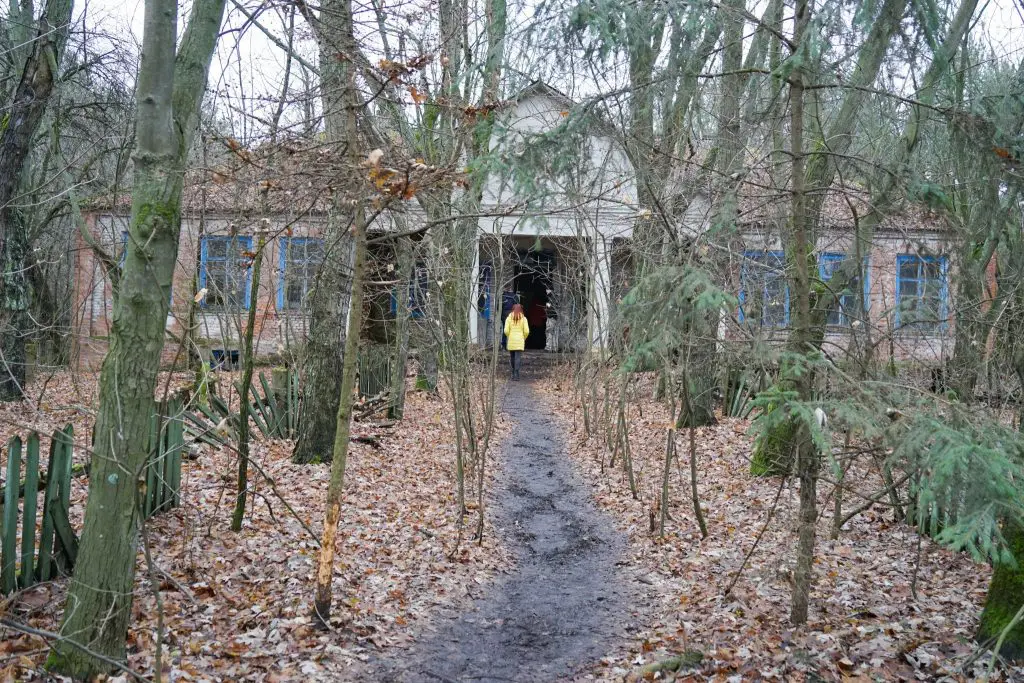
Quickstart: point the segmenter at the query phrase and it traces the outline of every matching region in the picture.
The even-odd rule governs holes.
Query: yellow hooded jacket
[[[505,319],[504,329],[504,333],[507,338],[506,348],[510,351],[522,351],[525,347],[525,341],[530,332],[528,323],[526,319],[525,315],[521,315],[518,321],[513,321],[513,314],[511,314]]]

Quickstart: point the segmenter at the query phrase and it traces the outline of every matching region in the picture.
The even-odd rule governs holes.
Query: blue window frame
[[[121,231],[121,250],[118,262],[118,269],[123,272],[124,265],[126,260],[127,246],[129,235],[129,231]],[[172,284],[168,294],[169,306],[173,306],[173,276],[172,278]]]
[[[308,296],[313,286],[324,256],[324,240],[313,238],[304,238],[286,237],[279,240],[279,275],[277,294],[277,305],[280,310],[302,310],[306,305]]]
[[[204,308],[228,310],[247,310],[251,286],[252,242],[251,236],[206,236],[202,238],[201,249],[200,288],[208,289],[202,304]]]
[[[945,256],[925,256],[913,254],[897,255],[896,301],[895,324],[898,329],[927,333],[939,331],[945,328],[948,311],[948,263]]]
[[[832,308],[828,313],[826,322],[829,326],[840,327],[849,327],[853,321],[863,318],[864,311],[860,307],[856,294],[858,290],[862,292],[862,302],[865,310],[869,308],[870,274],[868,267],[868,259],[864,257],[864,282],[861,284],[859,274],[852,278],[842,292],[837,292],[839,305]],[[826,283],[831,280],[838,269],[854,259],[843,253],[825,252],[819,255],[819,275],[821,280]]]
[[[785,256],[783,251],[746,251],[744,255],[741,270],[741,280],[739,317],[741,321],[748,321],[762,327],[786,327],[789,323],[789,294],[785,271]]]
[[[408,310],[411,318],[421,318],[425,316],[429,284],[426,266],[418,262],[414,269],[413,277],[408,286]],[[390,310],[392,315],[397,315],[397,288],[393,288],[390,297]]]

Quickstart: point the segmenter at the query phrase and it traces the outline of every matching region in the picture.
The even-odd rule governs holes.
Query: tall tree
[[[24,0],[19,4],[12,1],[7,23],[13,70],[11,76],[17,80],[0,134],[0,254],[3,276],[0,286],[2,305],[0,312],[0,400],[16,400],[22,397],[26,374],[25,342],[30,330],[30,277],[27,270],[30,259],[29,227],[16,198],[36,135],[57,80],[57,72],[68,36],[73,4],[72,0],[47,0],[33,32],[33,2]]]
[[[350,314],[350,296],[354,243],[352,238],[353,214],[348,195],[345,191],[334,194],[325,232],[325,253],[310,299],[310,322],[304,353],[300,431],[293,456],[296,463],[327,462],[333,457],[345,354],[347,320]],[[347,118],[358,104],[354,71],[360,58],[354,36],[352,6],[346,0],[335,0],[324,4],[318,17],[306,10],[305,17],[313,28],[318,47],[325,144],[334,157],[339,157],[357,143],[354,137],[349,137]]]
[[[138,496],[140,477],[152,445],[149,441],[158,364],[151,361],[161,356],[180,229],[180,209],[186,159],[197,127],[199,108],[224,12],[225,0],[195,0],[180,48],[176,50],[178,17],[176,0],[146,0],[143,45],[136,90],[137,115],[131,216],[119,294],[114,306],[109,349],[102,366],[89,493],[79,555],[65,608],[61,634],[47,663],[51,670],[83,679],[110,670],[109,659],[123,661],[131,609],[140,519]]]
[[[887,0],[862,47],[850,93],[845,97],[831,126],[817,138],[809,152],[804,179],[807,194],[805,235],[812,251],[816,247],[825,195],[839,171],[839,161],[849,149],[856,129],[856,114],[864,103],[860,95],[876,78],[892,32],[897,29],[904,5],[904,0]],[[859,222],[855,240],[862,246],[871,244],[877,227],[896,199],[895,192],[901,180],[909,177],[908,164],[918,143],[922,118],[935,100],[938,84],[946,74],[973,16],[978,0],[968,0],[959,6],[943,40],[936,48],[922,81],[896,149],[894,164],[880,172],[880,178],[874,183],[868,212]],[[794,325],[790,333],[790,347],[798,353],[820,350],[824,340],[828,312],[838,305],[839,295],[862,270],[864,263],[853,263],[850,268],[839,269],[826,288],[813,277],[799,283],[795,275],[790,278],[790,298],[796,302],[806,294],[811,302],[811,317],[806,330]],[[791,471],[800,438],[795,422],[780,419],[769,431],[758,438],[750,469],[756,474],[783,474]],[[807,244],[797,244],[795,235],[783,242],[790,272],[807,258]]]

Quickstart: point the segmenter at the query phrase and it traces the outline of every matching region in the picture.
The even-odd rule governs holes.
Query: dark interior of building
[[[518,253],[513,289],[516,301],[522,304],[530,329],[530,334],[526,342],[526,349],[531,350],[542,350],[546,347],[548,319],[554,315],[554,309],[549,304],[555,261],[553,253],[545,251],[531,251]],[[506,316],[508,311],[502,311]]]

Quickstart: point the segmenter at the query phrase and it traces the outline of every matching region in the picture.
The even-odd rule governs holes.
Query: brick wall
[[[280,261],[284,238],[318,237],[320,223],[310,220],[293,223],[287,231],[282,227],[280,236],[275,236],[272,228],[263,254],[254,337],[257,354],[263,356],[283,352],[302,343],[309,318],[302,312],[293,312],[279,306],[281,279]],[[101,261],[80,235],[75,254],[73,333],[74,339],[73,360],[82,368],[98,368],[105,352],[112,321],[112,287]],[[199,221],[187,217],[182,223],[178,258],[174,273],[171,305],[167,320],[168,342],[164,347],[162,363],[170,363],[179,353],[179,341],[187,328],[189,308],[194,296],[194,282],[200,257]],[[207,301],[197,309],[197,334],[202,349],[239,349],[248,314],[244,306],[214,307]],[[127,228],[127,217],[108,214],[90,214],[86,219],[90,233],[103,249],[119,258]],[[238,227],[229,218],[206,219],[205,234],[214,237],[225,237],[233,234],[252,235],[251,226]]]

